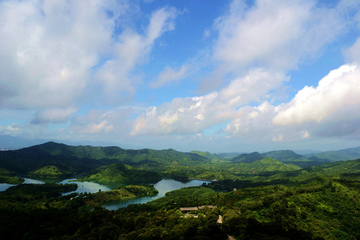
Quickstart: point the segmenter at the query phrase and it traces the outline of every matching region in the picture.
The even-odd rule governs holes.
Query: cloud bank
[[[237,0],[231,2],[224,13],[215,17],[204,28],[193,30],[186,20],[195,18],[191,10],[179,10],[179,5],[165,6],[155,1],[143,8],[142,1],[111,0],[73,1],[30,0],[24,1],[6,0],[0,2],[0,112],[1,120],[0,133],[22,136],[103,140],[118,142],[135,142],[150,143],[160,139],[165,144],[186,142],[223,143],[251,142],[276,144],[342,138],[359,141],[360,128],[360,96],[360,38],[356,35],[359,29],[360,3],[356,1],[342,0],[330,5],[321,1],[305,0],[257,0],[252,2]],[[311,84],[305,78],[294,84],[293,76],[305,66],[322,61],[324,67],[328,62],[321,57],[330,52],[336,52],[342,63],[330,68]],[[171,51],[182,38],[191,31],[204,33],[196,44],[204,48],[190,56],[179,56],[181,51]],[[162,56],[170,62],[158,61]],[[179,24],[183,33],[177,34]],[[343,39],[352,35],[351,41]]]

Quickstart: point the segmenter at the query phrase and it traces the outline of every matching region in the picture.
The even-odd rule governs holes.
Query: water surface
[[[85,181],[86,182],[73,181],[77,179],[66,179],[62,181],[59,183],[64,184],[68,184],[75,183],[79,186],[78,187],[76,191],[64,193],[63,195],[67,195],[71,193],[86,193],[84,192],[91,193],[95,193],[100,191],[98,190],[105,191],[110,191],[111,189],[111,188],[97,183]],[[72,182],[69,182],[70,181]]]
[[[201,186],[204,182],[208,184],[208,181],[197,180],[193,180],[186,183],[170,179],[164,179],[153,185],[159,192],[157,195],[149,197],[142,197],[129,200],[122,200],[110,202],[101,205],[109,210],[116,210],[120,208],[128,206],[130,204],[143,204],[148,202],[159,198],[164,197],[167,192],[186,187],[195,186]],[[79,182],[74,178],[72,179],[66,179],[59,182],[61,184],[77,183],[78,187],[76,191],[64,193],[63,195],[67,195],[71,193],[95,193],[100,191],[109,191],[115,188],[111,187],[92,182]],[[25,180],[24,184],[44,184],[44,181],[28,178],[24,178]],[[4,191],[10,187],[17,186],[13,184],[9,184],[3,183],[0,186],[0,191]]]
[[[102,206],[109,210],[116,210],[127,206],[130,204],[143,204],[165,196],[167,192],[186,187],[195,186],[199,186],[203,184],[204,182],[207,183],[209,181],[193,180],[185,183],[170,179],[164,179],[153,185],[160,192],[156,195],[151,197],[142,197],[124,201],[124,200],[115,201],[104,203]]]

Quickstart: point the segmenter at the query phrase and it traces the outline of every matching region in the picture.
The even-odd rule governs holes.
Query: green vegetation
[[[15,177],[0,175],[0,183],[15,184],[20,184],[24,182],[25,180],[23,178]]]
[[[239,155],[232,159],[227,159],[205,152],[181,153],[171,149],[160,151],[146,149],[142,150],[126,150],[116,147],[105,148],[85,146],[74,147],[53,143],[41,145],[16,151],[0,152],[0,181],[3,177],[7,181],[19,173],[28,173],[33,176],[56,176],[69,173],[87,172],[81,180],[113,185],[119,183],[158,182],[163,176],[183,180],[190,178],[217,180],[203,186],[180,189],[167,193],[165,197],[143,204],[132,204],[116,211],[109,211],[100,207],[103,202],[131,199],[136,197],[153,195],[158,192],[153,186],[144,184],[124,186],[105,192],[63,195],[61,193],[76,190],[76,184],[64,185],[52,184],[36,185],[22,184],[8,189],[0,194],[0,233],[10,239],[178,239],[227,239],[227,234],[239,239],[360,239],[359,219],[360,209],[360,160],[340,161],[324,164],[328,161],[314,156],[306,158],[291,151],[275,151],[264,154],[256,153]],[[215,205],[215,209],[203,209],[195,212],[197,218],[184,215],[179,208],[196,206]],[[358,149],[348,149],[340,153],[355,156]],[[220,214],[224,223],[217,223]],[[88,206],[94,207],[90,212]]]
[[[201,156],[202,156],[211,160],[218,160],[219,158],[216,154],[212,154],[208,152],[194,151],[191,152],[191,153],[200,155]]]
[[[130,185],[123,187],[119,187],[116,189],[109,191],[102,192],[100,191],[97,193],[92,194],[88,194],[85,198],[84,196],[84,201],[87,206],[91,206],[100,205],[106,202],[113,201],[124,200],[128,200],[139,197],[150,196],[156,195],[158,192],[154,187],[153,185],[143,184],[139,184],[141,185]]]
[[[157,199],[146,204],[149,206],[165,208],[184,207],[190,207],[202,205],[211,205],[214,201],[217,196],[216,192],[208,188],[200,187],[191,187],[187,188],[183,188],[166,193],[165,197]]]
[[[46,166],[37,170],[29,172],[28,175],[29,177],[40,178],[62,178],[72,176],[70,175],[74,174],[73,172],[64,170],[59,168],[55,166]]]
[[[229,159],[227,160],[231,159],[240,154],[240,153],[233,152],[231,153],[220,153],[214,154],[220,159]]]
[[[14,176],[15,174],[16,173],[3,168],[0,168],[0,175],[10,176]]]
[[[268,176],[276,173],[283,172],[292,171],[302,169],[296,165],[290,164],[285,164],[270,158],[266,158],[264,159],[258,160],[251,163],[239,163],[223,162],[209,163],[205,165],[201,165],[192,167],[176,166],[171,166],[158,170],[161,175],[175,179],[179,180],[196,179],[221,180],[228,179],[237,180],[235,179],[242,180],[264,175]]]
[[[313,158],[309,159],[290,150],[283,150],[279,151],[273,151],[261,154],[257,152],[255,152],[248,154],[241,154],[231,159],[232,162],[237,163],[251,163],[255,161],[263,159],[268,157],[276,160],[286,164],[293,164],[303,168],[322,165],[322,164],[330,162],[329,160],[323,159]]]
[[[360,209],[360,181],[343,178],[332,178],[321,176],[315,180],[299,186],[291,186],[275,185],[240,189],[226,193],[215,192],[210,189],[202,187],[194,187],[168,192],[165,197],[142,205],[133,205],[114,211],[110,211],[97,207],[91,211],[78,211],[84,208],[86,204],[94,205],[109,199],[117,193],[107,193],[85,194],[76,197],[48,195],[28,193],[24,190],[16,193],[12,190],[0,195],[0,224],[0,231],[11,239],[31,238],[42,239],[222,239],[226,239],[228,234],[240,239],[360,239],[359,219]],[[189,216],[185,218],[178,208],[212,204],[218,207],[213,210],[207,209],[196,211],[197,218]],[[136,186],[132,186],[126,191],[145,192]],[[223,220],[223,224],[217,224],[220,214]],[[114,192],[123,190],[119,189]]]
[[[267,156],[271,158],[275,159],[282,162],[308,162],[312,161],[299,154],[297,154],[294,152],[290,150],[281,150],[279,151],[272,151],[262,154],[263,157]]]
[[[241,154],[232,158],[231,162],[242,163],[251,163],[255,161],[259,160],[263,158],[261,154],[257,152],[252,152],[254,153],[246,154]]]
[[[76,180],[79,181],[90,181],[95,182],[106,185],[112,185],[122,183],[128,184],[131,183],[155,183],[161,180],[163,178],[159,174],[152,172],[141,170],[134,169],[130,166],[118,163],[115,163],[110,165],[101,167],[89,173],[81,179]]]
[[[314,154],[310,154],[306,156],[310,158],[313,157],[314,157],[318,159],[327,160],[332,161],[330,162],[349,160],[354,160],[360,158],[360,147],[355,147],[357,148],[351,148],[335,151],[328,151]]]
[[[76,184],[21,184],[16,186],[11,187],[4,192],[0,192],[0,199],[3,204],[3,202],[20,203],[30,205],[33,207],[35,206],[39,206],[43,207],[45,202],[50,199],[55,198],[59,198],[64,193],[74,191],[78,188]]]
[[[24,180],[23,178],[15,177],[15,172],[13,172],[3,168],[0,168],[0,183],[15,184],[20,184],[24,182]]]
[[[291,239],[359,239],[360,233],[356,226],[360,223],[358,216],[360,208],[359,197],[359,190],[360,182],[356,181],[339,180],[335,180],[328,178],[321,178],[308,184],[298,187],[273,186],[245,189],[230,193],[220,200],[224,208],[224,230],[242,239],[248,239],[251,237],[259,239],[278,239],[282,238]]]
[[[80,146],[70,146],[52,142],[47,143],[14,151],[4,151],[0,152],[0,167],[10,170],[19,174],[27,174],[47,166],[55,166],[60,169],[70,171],[75,174],[87,172],[95,169],[99,167],[115,163],[120,163],[129,165],[136,167],[157,168],[163,166],[175,165],[190,166],[209,163],[212,160],[193,153],[184,153],[176,151],[172,149],[164,150],[153,150],[149,149],[137,150],[125,150],[118,147],[102,147]]]

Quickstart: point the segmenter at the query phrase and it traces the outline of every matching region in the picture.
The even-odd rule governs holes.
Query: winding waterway
[[[164,179],[153,185],[159,192],[157,195],[149,197],[142,197],[124,201],[125,200],[119,201],[108,202],[102,205],[105,208],[109,210],[116,210],[120,208],[128,206],[130,204],[143,204],[150,201],[163,197],[167,192],[186,187],[195,186],[199,186],[208,181],[198,180],[192,180],[185,183],[170,179]],[[63,194],[65,195],[76,192],[77,193],[97,193],[101,188],[101,191],[108,191],[113,189],[107,186],[92,182],[82,182],[72,181],[76,179],[66,179],[58,183],[66,184],[69,183],[77,183],[78,187],[76,191],[70,192]],[[29,178],[24,178],[26,184],[32,183],[33,184],[42,184],[45,182]],[[4,191],[10,187],[16,185],[3,183],[0,186],[0,191]]]
[[[150,201],[163,197],[167,192],[186,187],[195,186],[199,186],[203,183],[208,181],[193,180],[185,183],[170,179],[164,179],[153,185],[160,192],[156,195],[151,197],[142,197],[129,200],[125,201],[116,201],[104,203],[102,206],[109,210],[116,210],[120,208],[128,206],[130,204],[143,204]]]

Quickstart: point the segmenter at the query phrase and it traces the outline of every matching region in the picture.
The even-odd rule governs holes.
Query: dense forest
[[[183,153],[172,150],[157,151],[153,150],[125,150],[118,148],[75,147],[53,143],[49,143],[15,151],[0,152],[0,181],[15,184],[23,182],[19,174],[41,178],[50,177],[61,177],[82,173],[81,181],[90,181],[119,186],[110,191],[100,191],[96,193],[68,193],[77,188],[77,184],[62,184],[48,183],[40,185],[30,184],[22,184],[11,187],[0,193],[0,239],[7,239],[227,239],[229,235],[237,239],[360,239],[360,178],[360,160],[336,161],[306,157],[290,151],[275,151],[264,154],[256,153],[221,156],[204,152]],[[100,205],[107,201],[132,199],[138,197],[155,195],[157,191],[154,186],[146,183],[154,183],[166,177],[185,181],[190,178],[213,180],[200,186],[185,188],[169,192],[163,197],[144,204],[133,204],[115,211],[107,210]],[[194,209],[189,213],[181,211],[185,207]]]

